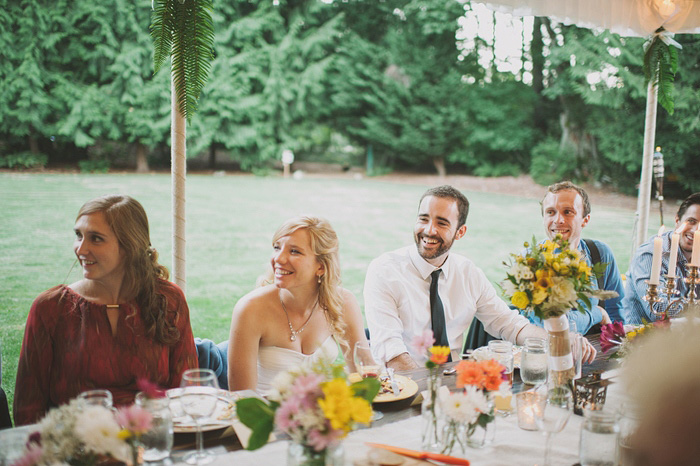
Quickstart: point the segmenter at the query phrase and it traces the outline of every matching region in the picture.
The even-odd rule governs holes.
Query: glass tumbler
[[[113,410],[113,398],[111,393],[109,390],[101,389],[97,389],[95,390],[90,390],[82,392],[78,395],[78,399],[88,405],[101,406],[108,409]]]
[[[584,419],[581,430],[580,437],[580,442],[579,461],[582,466],[615,466],[617,462],[618,452],[618,440],[620,429],[617,414],[610,412],[597,410],[584,409]]]
[[[488,347],[489,357],[495,360],[505,367],[505,374],[510,385],[512,387],[513,380],[514,360],[512,343],[501,340],[493,340],[488,342]],[[505,416],[509,415],[512,411],[512,396],[505,397],[496,395],[494,398],[494,406],[497,414]]]
[[[168,397],[154,398],[149,398],[142,391],[136,395],[135,404],[150,412],[152,416],[152,426],[150,430],[141,436],[140,441],[144,448],[143,459],[149,462],[161,461],[169,457],[173,444],[174,435],[172,414],[170,410]]]
[[[532,385],[537,385],[545,383],[547,379],[547,343],[545,339],[539,338],[526,338],[524,347],[521,354],[520,376],[523,382]]]

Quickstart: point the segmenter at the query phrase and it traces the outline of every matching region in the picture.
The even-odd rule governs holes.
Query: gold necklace
[[[290,341],[294,342],[297,338],[297,335],[301,334],[310,320],[315,310],[317,302],[315,303],[309,316],[306,321],[299,329],[300,330],[295,331],[293,327],[289,317],[288,312],[280,294],[278,292],[278,297],[282,307],[287,319],[290,331]]]

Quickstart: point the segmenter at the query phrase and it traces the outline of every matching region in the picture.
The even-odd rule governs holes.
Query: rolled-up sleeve
[[[634,258],[631,262],[628,277],[626,302],[625,311],[625,322],[629,324],[641,324],[645,321],[653,321],[649,307],[641,301],[641,297],[645,296],[648,287],[647,282],[650,276],[651,265],[653,257],[652,253],[642,249]]]
[[[487,332],[492,335],[496,335],[503,339],[515,343],[518,334],[529,322],[526,318],[514,310],[509,308],[505,302],[499,297],[495,289],[480,269],[475,268],[474,273],[479,274],[480,292],[473,295],[478,296],[476,303],[476,316],[483,324]]]

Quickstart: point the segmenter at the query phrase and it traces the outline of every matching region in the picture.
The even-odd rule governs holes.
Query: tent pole
[[[651,190],[653,166],[653,154],[655,139],[655,135],[657,108],[658,87],[650,80],[648,87],[644,137],[643,158],[641,170],[639,189],[637,208],[637,216],[638,220],[634,245],[635,250],[647,239],[648,233],[648,222],[651,194]]]
[[[172,265],[173,273],[173,281],[186,293],[186,228],[185,205],[186,159],[186,126],[184,117],[179,110],[175,88],[171,77],[171,166],[173,233]]]

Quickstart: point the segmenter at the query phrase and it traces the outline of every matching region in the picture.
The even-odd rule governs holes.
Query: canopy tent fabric
[[[570,24],[588,28],[603,28],[623,36],[646,37],[659,32],[659,28],[672,33],[700,33],[700,0],[494,0],[484,1],[474,0],[494,10],[518,16],[546,16],[564,24]],[[633,245],[633,251],[646,240],[648,229],[648,221],[651,193],[653,154],[655,135],[658,88],[650,83],[648,87],[643,146],[643,152]]]
[[[572,24],[586,28],[602,28],[623,36],[647,37],[661,27],[672,33],[700,33],[700,0],[529,0],[496,0],[483,3],[493,10],[505,12],[518,16],[546,16],[565,24]]]

